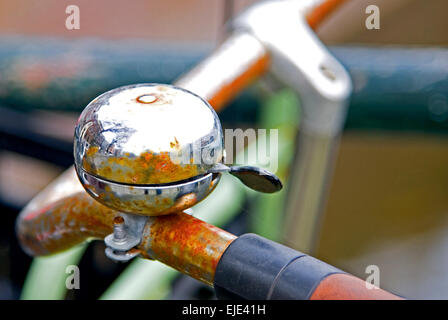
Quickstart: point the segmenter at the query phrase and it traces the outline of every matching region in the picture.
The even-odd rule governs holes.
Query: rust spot
[[[80,192],[72,196],[64,198],[38,210],[25,213],[20,218],[18,224],[18,235],[21,245],[29,254],[36,255],[46,255],[55,253],[66,250],[90,238],[97,238],[101,239],[113,232],[113,220],[116,215],[116,211],[108,208],[96,201],[84,192]]]
[[[169,215],[153,217],[150,223],[146,225],[141,244],[129,252],[137,252],[146,258],[158,260],[207,284],[212,285],[216,268],[220,258],[227,246],[237,237],[225,231],[182,212],[178,212]],[[117,219],[117,211],[105,207],[83,192],[80,192],[71,196],[64,198],[36,211],[30,211],[21,215],[17,224],[18,237],[23,248],[30,254],[38,256],[52,254],[66,250],[90,238],[102,239],[113,231],[113,224]],[[183,201],[193,200],[186,196]]]
[[[120,225],[124,223],[124,218],[121,216],[116,216],[113,221],[114,224],[116,225]]]
[[[130,248],[132,249],[128,250],[128,253],[132,254],[135,253],[142,255],[143,257],[147,259],[152,260],[154,260],[149,257],[148,257],[146,253],[140,249],[136,248]]]
[[[158,101],[159,98],[158,95],[154,94],[150,93],[152,94],[146,94],[140,95],[140,96],[136,98],[136,101],[143,104],[151,104],[157,101]]]
[[[157,86],[156,89],[160,91],[166,91],[169,89],[165,86]]]
[[[89,147],[83,160],[83,168],[90,173],[113,181],[132,184],[161,184],[184,180],[199,175],[198,165],[192,163],[183,165],[172,162],[169,152],[153,153],[148,151],[143,153],[136,157],[109,157],[105,163],[101,165],[97,165],[88,159],[95,157],[95,154],[99,151],[98,147]],[[176,137],[174,144],[178,144]]]
[[[170,147],[172,148],[179,149],[180,147],[180,145],[176,137],[174,137],[174,142],[170,142]]]
[[[118,209],[123,212],[127,212],[152,216],[153,215],[161,215],[171,213],[174,211],[173,206],[173,201],[169,198],[163,198],[161,199],[157,198],[153,201],[141,200],[131,200],[125,201],[122,199],[118,198],[112,193],[100,194],[99,196],[99,200],[112,207]],[[174,205],[174,209],[178,206]],[[183,206],[182,209],[186,209]]]
[[[178,212],[170,215],[154,217],[150,226],[145,230],[142,243],[139,247],[148,252],[151,257],[164,263],[178,270],[212,286],[215,270],[221,256],[227,247],[236,237],[225,231],[189,215],[183,212]]]

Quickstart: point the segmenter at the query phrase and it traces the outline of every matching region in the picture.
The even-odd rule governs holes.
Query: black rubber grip
[[[219,299],[234,299],[265,300],[274,299],[289,300],[308,299],[321,281],[330,274],[344,272],[323,262],[300,252],[254,234],[244,234],[232,242],[221,257],[216,269],[214,283],[216,294]]]

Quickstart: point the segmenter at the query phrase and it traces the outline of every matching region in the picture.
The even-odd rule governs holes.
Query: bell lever
[[[217,163],[208,172],[214,173],[218,173],[227,172],[238,178],[240,181],[248,187],[256,191],[266,193],[272,193],[280,191],[283,187],[281,182],[279,178],[274,174],[264,169],[252,166],[233,166],[229,167],[221,163]]]

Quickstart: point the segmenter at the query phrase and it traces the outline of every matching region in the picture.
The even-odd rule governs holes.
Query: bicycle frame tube
[[[212,55],[176,81],[176,85],[182,87],[195,93],[206,99],[213,107],[217,112],[221,109],[233,98],[268,70],[269,66],[269,55],[261,43],[251,35],[244,33],[235,33],[228,38]]]
[[[317,38],[307,24],[311,21],[315,27],[321,19],[344,1],[293,1],[267,1],[252,7],[237,18],[235,22],[236,30],[248,32],[260,41],[269,51],[271,63],[270,72],[287,86],[296,91],[300,98],[301,110],[300,128],[296,142],[296,154],[289,181],[283,237],[283,241],[293,247],[310,254],[315,247],[329,178],[332,172],[333,158],[344,123],[351,89],[350,77],[343,67]],[[310,10],[309,6],[313,7],[307,21],[302,16],[298,16],[297,11],[305,15]]]

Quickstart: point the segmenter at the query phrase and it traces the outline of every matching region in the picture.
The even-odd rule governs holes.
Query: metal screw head
[[[113,238],[115,242],[125,242],[127,237],[125,229],[124,218],[120,216],[116,216],[113,221],[114,225],[113,228]]]

